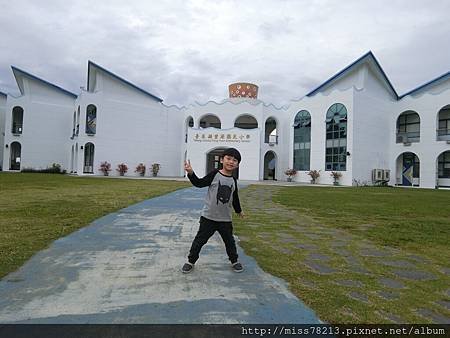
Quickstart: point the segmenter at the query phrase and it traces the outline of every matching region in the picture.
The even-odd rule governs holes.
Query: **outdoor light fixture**
[[[8,144],[6,144],[5,147],[8,148]]]
[[[348,156],[352,155],[350,153],[350,152],[347,151],[346,154]]]
[[[83,149],[83,146],[80,146],[80,149]]]

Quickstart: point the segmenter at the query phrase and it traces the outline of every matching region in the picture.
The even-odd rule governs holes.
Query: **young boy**
[[[242,264],[238,262],[238,256],[233,235],[232,218],[232,212],[231,207],[233,207],[236,213],[243,219],[244,215],[239,202],[237,180],[232,176],[233,170],[237,168],[241,160],[241,156],[238,150],[234,148],[227,148],[221,156],[220,161],[223,165],[223,168],[219,170],[215,169],[201,179],[197,177],[192,168],[189,159],[184,165],[189,179],[193,185],[199,188],[209,186],[200,220],[200,226],[197,234],[193,241],[188,257],[188,261],[182,268],[182,273],[188,273],[192,271],[202,248],[213,234],[218,231],[226,247],[226,251],[230,260],[232,268],[235,272],[242,272],[243,268]]]

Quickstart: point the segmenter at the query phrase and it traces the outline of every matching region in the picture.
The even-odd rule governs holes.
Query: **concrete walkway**
[[[238,248],[240,259],[246,270],[238,275],[231,270],[220,236],[216,233],[203,249],[194,271],[184,276],[180,271],[198,228],[198,221],[206,189],[188,188],[142,202],[97,220],[87,227],[54,242],[49,248],[38,253],[21,268],[0,281],[0,323],[148,323],[155,324],[178,323],[255,323],[319,323],[319,318],[288,290],[285,282],[262,271],[251,257],[247,256]]]

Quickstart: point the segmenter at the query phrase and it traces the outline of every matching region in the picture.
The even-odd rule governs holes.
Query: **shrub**
[[[109,175],[109,171],[111,171],[111,164],[106,161],[105,161],[100,164],[99,172],[100,171],[105,175],[103,176],[107,176]]]
[[[152,172],[153,176],[157,176],[158,173],[160,169],[161,165],[158,163],[153,163],[152,166]]]
[[[143,163],[140,163],[136,168],[135,172],[139,173],[142,177],[143,176],[145,175],[146,167]]]
[[[288,181],[291,181],[293,176],[295,176],[297,174],[297,170],[292,168],[293,169],[288,169],[284,172],[288,177]]]
[[[21,172],[28,173],[48,173],[61,174],[65,174],[66,172],[66,170],[61,168],[61,165],[57,163],[53,163],[51,166],[44,169],[25,168],[21,170]]]
[[[120,165],[119,163],[116,170],[119,172],[120,176],[124,176],[124,175],[128,170],[128,168],[126,164],[122,163]]]
[[[308,174],[311,178],[311,183],[315,184],[317,179],[320,175],[320,170],[310,170],[308,173]]]

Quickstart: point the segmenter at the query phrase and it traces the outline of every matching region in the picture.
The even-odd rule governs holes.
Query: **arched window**
[[[219,129],[221,129],[221,122],[219,118],[213,115],[209,114],[202,117],[199,124],[201,128],[206,128],[211,127]]]
[[[405,111],[398,117],[397,122],[397,132],[396,143],[419,142],[420,140],[420,118],[419,114],[413,111]]]
[[[78,106],[77,111],[76,129],[75,135],[78,136],[79,134],[79,128],[80,112],[80,106]]]
[[[270,117],[266,120],[265,125],[265,143],[276,144],[278,143],[277,126],[276,120],[274,118]]]
[[[86,111],[86,124],[85,133],[91,135],[96,134],[96,125],[97,113],[96,115],[97,110],[95,105],[91,104],[87,106]]]
[[[334,103],[328,110],[326,116],[326,144],[325,171],[346,171],[347,138],[347,109],[342,103]]]
[[[192,128],[194,125],[194,121],[192,117],[190,116],[186,119],[185,130],[185,143],[187,143],[188,135],[188,128]]]
[[[438,120],[437,139],[440,140],[450,140],[450,105],[447,105],[440,110],[438,114]]]
[[[258,128],[258,123],[255,117],[254,117],[250,115],[243,115],[241,116],[240,116],[235,120],[234,127],[244,129],[253,129]]]
[[[22,107],[18,106],[17,106],[13,108],[12,113],[12,130],[11,130],[13,134],[22,134],[23,128],[23,113],[24,111]]]
[[[311,116],[309,112],[305,110],[301,110],[296,116],[294,122],[294,169],[299,170],[310,170],[310,156],[311,134]]]
[[[90,142],[85,144],[84,149],[84,166],[83,173],[93,173],[94,157],[94,144]]]
[[[75,135],[76,127],[76,111],[74,111],[73,118],[73,124],[72,135],[71,139],[73,139]]]

